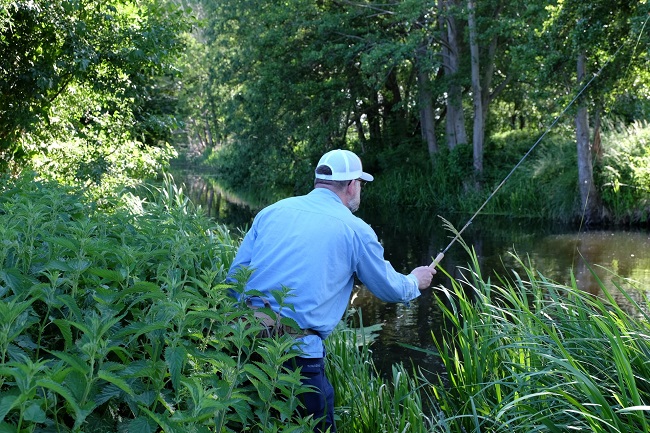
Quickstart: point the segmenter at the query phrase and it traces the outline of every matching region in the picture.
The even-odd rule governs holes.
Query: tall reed
[[[361,320],[361,327],[355,329],[342,327],[331,335],[326,342],[328,353],[328,374],[336,391],[336,399],[337,413],[340,418],[337,426],[341,432],[434,432],[436,426],[433,416],[425,413],[422,388],[427,384],[426,379],[422,379],[415,368],[411,371],[402,364],[397,364],[392,367],[392,376],[386,379],[380,378],[371,357],[369,334],[377,330],[376,326],[364,328]]]
[[[574,279],[572,285],[564,286],[548,280],[518,259],[526,275],[514,275],[510,278],[498,277],[498,285],[481,275],[475,254],[470,254],[473,260],[461,281],[452,281],[451,289],[443,290],[438,302],[449,324],[443,337],[435,341],[446,370],[446,376],[434,389],[440,408],[446,415],[451,432],[533,432],[537,431],[646,432],[650,421],[650,364],[647,360],[650,349],[650,324],[644,306],[634,304],[634,311],[624,311],[607,290],[623,290],[601,286],[605,299],[583,292]]]

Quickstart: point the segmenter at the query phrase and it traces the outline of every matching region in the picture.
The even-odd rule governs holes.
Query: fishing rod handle
[[[444,253],[440,252],[429,266],[431,269],[435,268],[442,259],[444,257]]]

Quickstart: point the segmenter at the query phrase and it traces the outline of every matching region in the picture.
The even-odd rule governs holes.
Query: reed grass
[[[374,328],[364,328],[361,320],[361,328],[353,329],[343,326],[330,336],[326,342],[328,353],[328,374],[336,392],[336,404],[339,420],[337,426],[340,432],[422,432],[435,431],[433,418],[423,411],[424,406],[422,388],[427,383],[414,367],[411,372],[402,364],[397,364],[392,367],[392,376],[384,380],[380,377],[373,363],[368,338],[367,331],[374,331]]]
[[[432,387],[452,432],[534,432],[539,431],[646,432],[650,421],[650,397],[648,352],[650,348],[650,326],[644,306],[635,304],[634,311],[624,311],[608,291],[623,289],[601,286],[605,298],[598,297],[582,291],[575,280],[568,287],[548,280],[517,258],[525,273],[507,278],[497,277],[498,285],[481,276],[475,255],[469,251],[473,260],[461,280],[452,282],[451,290],[442,289],[439,303],[449,324],[445,336],[435,342],[446,369],[445,380]]]

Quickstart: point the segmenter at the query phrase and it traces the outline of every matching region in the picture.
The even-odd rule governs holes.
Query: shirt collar
[[[343,203],[341,199],[337,194],[330,190],[326,188],[314,188],[308,195],[327,197],[335,199],[337,202],[343,205]]]

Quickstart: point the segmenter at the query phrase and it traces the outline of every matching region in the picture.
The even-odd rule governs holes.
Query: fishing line
[[[438,254],[429,267],[434,269],[450,248],[460,237],[463,232],[472,222],[475,218],[512,175],[514,172],[523,162],[550,131],[555,126],[559,120],[582,94],[601,73],[606,66],[616,57],[618,53],[626,43],[622,43],[614,54],[592,77],[580,90],[570,102],[538,139],[504,178],[484,202],[460,230],[456,234],[449,244]]]

